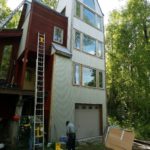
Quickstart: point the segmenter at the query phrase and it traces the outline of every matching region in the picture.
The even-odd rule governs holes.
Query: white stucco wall
[[[53,76],[52,93],[51,116],[51,134],[52,140],[60,139],[59,138],[59,137],[66,134],[65,122],[68,120],[74,122],[75,116],[75,103],[92,104],[102,104],[103,108],[103,126],[106,126],[106,103],[105,90],[96,89],[88,88],[83,87],[73,86],[72,82],[73,72],[73,64],[71,60],[67,58],[56,55],[55,54],[55,59]]]
[[[102,59],[99,58],[74,49],[73,45],[74,43],[74,30],[77,30],[88,35],[92,37],[98,41],[104,42],[104,34],[102,30],[101,31],[85,23],[80,19],[76,18],[74,13],[75,5],[75,0],[59,0],[57,11],[60,12],[66,7],[66,15],[68,18],[68,36],[67,47],[72,53],[72,58],[70,59],[56,55],[55,54],[54,69],[53,75],[52,94],[51,115],[50,126],[51,132],[50,130],[52,140],[60,139],[59,138],[59,137],[66,134],[65,125],[66,120],[69,120],[73,122],[75,121],[75,104],[77,103],[88,104],[100,104],[102,105],[103,123],[103,130],[105,129],[106,125],[106,111],[107,113],[106,104],[106,89],[87,88],[80,86],[74,86],[73,83],[73,62],[80,63],[80,64],[95,68],[95,69],[102,70],[105,74],[105,62],[104,58]],[[99,5],[96,5],[95,13],[102,17],[103,17],[103,15],[99,6]],[[104,75],[104,83],[105,85],[105,76]],[[97,4],[97,0],[95,0],[95,3]],[[82,3],[82,0],[79,1]]]

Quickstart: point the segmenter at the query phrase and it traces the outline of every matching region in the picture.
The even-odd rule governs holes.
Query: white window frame
[[[87,5],[82,2],[78,0],[76,0],[75,6],[76,8],[76,4],[77,2],[80,3],[80,16],[79,18],[76,14],[76,10],[75,8],[75,13],[74,13],[77,18],[80,19],[85,23],[101,31],[103,31],[103,17],[101,16],[91,8],[87,6]],[[95,14],[95,25],[92,25],[84,21],[83,14],[83,10],[84,8],[88,9],[90,11]],[[99,17],[101,19],[100,28],[97,27],[97,17]]]
[[[54,27],[54,32],[53,37],[53,41],[59,43],[59,44],[63,44],[63,40],[64,32],[62,28],[55,26]],[[55,37],[56,31],[57,29],[61,30],[61,41],[56,40]]]
[[[104,70],[100,70],[89,66],[84,65],[74,62],[73,63],[72,67],[73,65],[73,77],[72,75],[73,79],[73,84],[74,86],[78,86],[87,88],[98,89],[103,90],[105,87],[105,75]],[[91,69],[96,70],[96,86],[89,86],[83,85],[83,67],[86,68],[87,68]],[[79,67],[79,84],[76,84],[74,80],[75,74],[75,66],[78,65]],[[102,87],[100,87],[99,75],[100,71],[102,74]]]

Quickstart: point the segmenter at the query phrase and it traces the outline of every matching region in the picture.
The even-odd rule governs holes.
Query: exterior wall
[[[65,122],[68,120],[74,122],[75,116],[75,103],[96,104],[102,104],[104,108],[106,108],[105,90],[94,89],[88,88],[83,87],[73,86],[72,82],[73,72],[73,64],[71,60],[57,55],[55,55],[54,67],[53,76],[53,82],[52,86],[53,88],[52,93],[51,116],[51,134],[52,140],[55,140],[60,138],[58,137],[65,135],[66,130],[65,129]],[[103,126],[106,126],[106,109],[104,109],[103,110],[103,122],[104,122]]]
[[[90,36],[99,41],[104,42],[104,35],[103,30],[100,30],[87,24],[80,19],[76,17],[74,12],[75,6],[75,0],[60,0],[58,4],[57,10],[60,12],[66,7],[66,15],[68,18],[68,42],[67,47],[72,53],[72,59],[68,59],[55,55],[53,78],[53,85],[52,83],[53,90],[51,110],[51,136],[52,140],[58,139],[60,136],[65,135],[65,124],[66,120],[69,120],[75,123],[75,105],[76,103],[87,104],[98,104],[102,105],[102,120],[103,132],[106,126],[106,118],[107,114],[106,107],[106,91],[105,86],[104,87],[104,89],[87,88],[82,86],[74,86],[73,83],[73,62],[79,63],[83,65],[89,66],[99,70],[102,70],[104,73],[104,85],[105,85],[105,60],[103,56],[103,59],[90,55],[75,49],[74,48],[74,30],[77,30]],[[101,10],[98,4],[97,0],[95,0],[96,6],[96,8],[95,13],[99,15],[103,18],[103,15]],[[82,0],[79,1],[82,3]]]

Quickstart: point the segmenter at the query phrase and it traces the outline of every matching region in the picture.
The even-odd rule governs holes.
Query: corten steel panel
[[[50,9],[39,4],[35,2],[33,2],[31,9],[31,16],[30,20],[31,22],[29,26],[29,34],[27,42],[27,47],[28,47],[30,51],[36,51],[37,49],[37,38],[38,32],[45,33],[46,35],[46,52],[50,54],[51,43],[53,42],[53,36],[54,26],[57,26],[63,29],[64,34],[63,43],[62,45],[65,46],[67,45],[67,25],[68,19],[65,17]]]

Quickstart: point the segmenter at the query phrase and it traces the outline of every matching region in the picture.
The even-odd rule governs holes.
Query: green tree
[[[106,36],[107,62],[107,83],[108,99],[108,103],[109,115],[116,118],[120,123],[121,126],[134,127],[141,135],[146,137],[150,133],[150,129],[145,125],[150,124],[150,60],[150,36],[148,35],[148,31],[150,27],[150,2],[143,0],[128,0],[126,7],[121,10],[114,10],[111,14],[109,19],[109,23],[107,27]],[[141,133],[140,129],[145,126],[145,130],[141,131],[144,133]]]
[[[54,9],[56,8],[58,0],[43,0],[41,1],[50,7]]]

